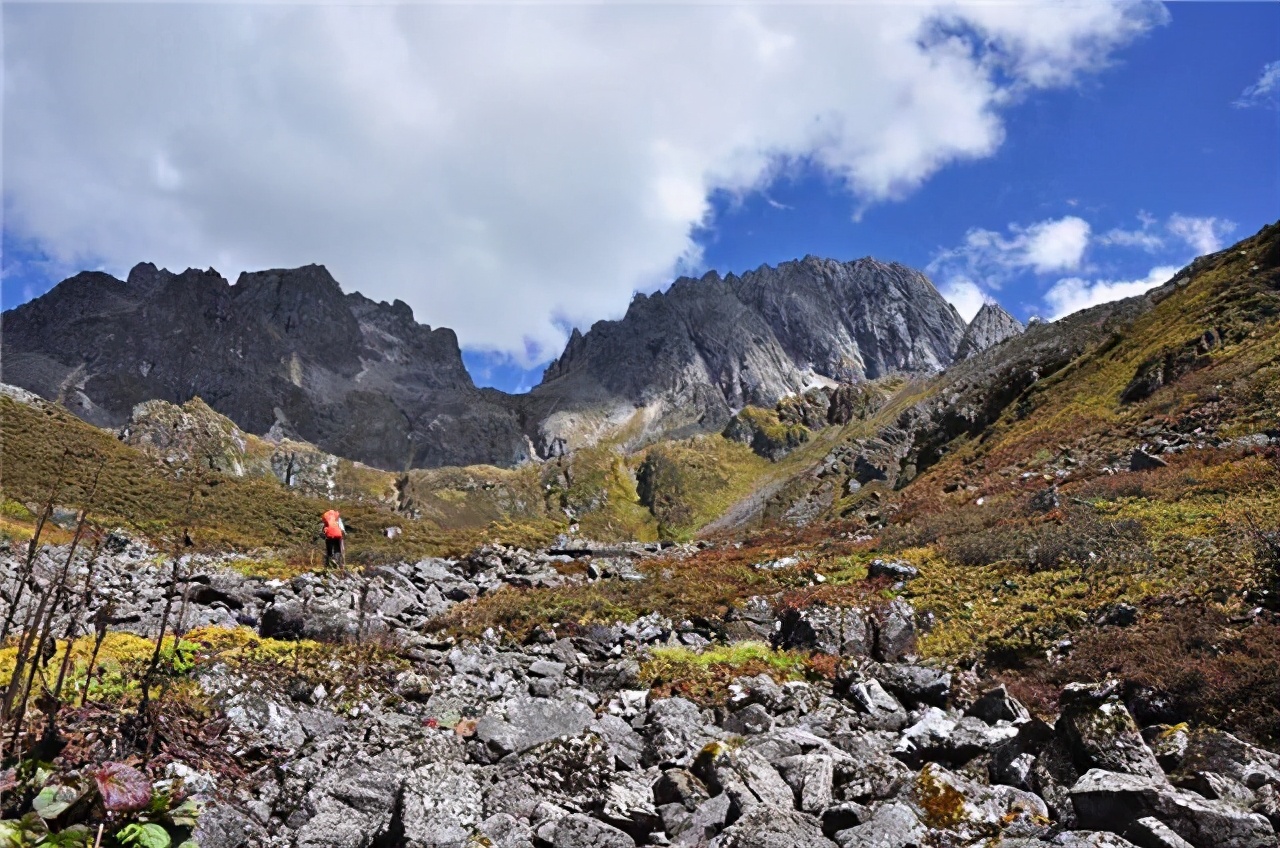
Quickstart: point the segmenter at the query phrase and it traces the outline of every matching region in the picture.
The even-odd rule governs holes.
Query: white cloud
[[[1036,88],[1069,84],[1165,15],[1158,3],[1119,2],[1071,4],[846,4],[794,7],[574,4],[449,5],[13,4],[4,5],[4,210],[8,235],[35,244],[51,263],[67,267],[102,263],[116,274],[145,259],[176,269],[213,265],[223,272],[324,262],[348,290],[407,301],[421,320],[456,328],[465,346],[510,352],[525,364],[559,353],[566,325],[622,313],[634,289],[651,289],[699,258],[690,231],[708,221],[710,191],[760,191],[791,161],[814,161],[846,186],[854,206],[902,197],[949,163],[991,155],[1004,138],[1000,109]],[[1041,270],[1072,269],[1088,229],[1060,221],[1051,229],[1022,231],[1024,263]]]
[[[1072,269],[1079,266],[1089,241],[1090,225],[1082,219],[1071,215],[1055,221],[1045,221],[1031,227],[1022,237],[1025,242],[1021,262],[1028,265],[1038,273]]]
[[[1232,105],[1241,108],[1258,107],[1275,109],[1280,107],[1280,59],[1265,65],[1258,79],[1253,83],[1244,89],[1240,96]]]
[[[940,291],[944,298],[953,305],[966,322],[971,322],[981,307],[991,298],[979,286],[972,281],[962,277],[956,277],[948,280],[941,286]]]
[[[1061,279],[1046,293],[1044,299],[1053,320],[1089,307],[1141,294],[1156,286],[1163,284],[1177,272],[1178,266],[1159,266],[1152,269],[1145,278],[1134,280],[1088,280],[1077,277]]]
[[[1167,227],[1169,231],[1195,250],[1198,255],[1213,253],[1221,249],[1227,236],[1237,227],[1234,222],[1214,217],[1196,217],[1177,214],[1170,217]]]
[[[957,292],[969,302],[972,298],[971,287],[980,291],[998,289],[1017,274],[1028,271],[1039,273],[1070,270],[1079,267],[1089,243],[1091,228],[1087,221],[1075,216],[1066,216],[1059,219],[1051,219],[1024,226],[1010,223],[1007,234],[980,228],[969,229],[961,246],[940,251],[926,268],[927,272],[940,282],[940,290]]]

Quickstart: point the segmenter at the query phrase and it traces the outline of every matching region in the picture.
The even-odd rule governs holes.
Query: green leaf
[[[179,845],[178,848],[201,848],[196,841],[191,839],[188,839]]]
[[[55,819],[72,805],[82,796],[83,792],[75,787],[54,784],[43,788],[32,802],[32,808],[44,821]]]
[[[203,810],[202,802],[189,798],[180,805],[169,811],[168,815],[170,820],[175,826],[186,827],[195,827],[197,819]]]
[[[124,845],[139,848],[170,848],[171,839],[168,833],[162,826],[152,823],[145,824],[129,824],[122,828],[116,835],[116,840]]]
[[[24,839],[22,826],[20,822],[11,820],[0,820],[0,848],[22,848],[26,843]]]
[[[55,834],[51,834],[41,841],[40,846],[56,846],[56,848],[86,848],[94,843],[93,836],[87,827],[83,825],[73,825]]]

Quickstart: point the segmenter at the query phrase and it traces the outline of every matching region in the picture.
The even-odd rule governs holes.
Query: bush
[[[1233,625],[1222,611],[1206,606],[1190,606],[1147,612],[1147,619],[1129,628],[1110,627],[1092,628],[1079,633],[1070,656],[1055,666],[1040,661],[1014,676],[1033,691],[1047,684],[1059,686],[1071,681],[1119,678],[1124,682],[1124,694],[1137,718],[1145,723],[1188,721],[1200,725],[1220,727],[1273,747],[1280,742],[1280,623],[1263,621],[1243,626]]]

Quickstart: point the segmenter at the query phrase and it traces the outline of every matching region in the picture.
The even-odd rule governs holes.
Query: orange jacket
[[[336,539],[342,538],[344,534],[339,512],[336,510],[329,510],[322,515],[322,519],[324,524],[323,530],[324,534],[327,538]]]

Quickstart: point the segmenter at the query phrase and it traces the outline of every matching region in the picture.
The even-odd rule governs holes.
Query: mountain
[[[418,324],[406,303],[377,303],[357,293],[345,294],[323,265],[242,274],[233,286],[213,270],[173,273],[145,263],[135,267],[124,282],[101,272],[83,272],[59,284],[47,294],[4,314],[3,347],[4,380],[60,402],[92,424],[115,427],[127,423],[136,404],[157,398],[180,404],[197,395],[249,433],[299,437],[336,454],[388,469],[490,462],[513,464],[528,458],[530,452],[514,412],[500,393],[477,389],[464,367],[454,331]]]
[[[380,303],[342,289],[323,266],[245,273],[232,286],[214,270],[174,273],[141,263],[122,281],[101,272],[78,273],[43,296],[4,314],[3,380],[60,402],[90,423],[117,428],[128,422],[135,405],[155,398],[181,404],[196,395],[248,433],[304,439],[334,454],[390,470],[472,464],[516,465],[535,456],[554,456],[620,433],[637,446],[659,437],[718,431],[744,405],[768,405],[810,387],[896,374],[934,373],[949,365],[966,326],[921,272],[866,258],[847,263],[810,257],[742,274],[677,280],[665,294],[638,295],[622,320],[597,322],[585,335],[575,330],[563,354],[547,369],[543,382],[526,396],[476,388],[463,365],[454,331],[418,324],[404,302]]]
[[[815,386],[872,379],[894,373],[921,374],[937,372],[950,365],[965,329],[964,321],[921,272],[868,258],[846,263],[811,257],[724,278],[712,271],[699,280],[680,278],[664,293],[637,295],[622,320],[596,322],[586,335],[575,331],[562,355],[547,368],[542,383],[529,394],[527,418],[541,422],[535,437],[543,453],[554,454],[590,441],[596,433],[635,421],[639,441],[658,433],[675,434],[720,430],[736,410],[749,405],[771,406],[783,397]]]
[[[959,361],[989,348],[1023,332],[1025,328],[1021,323],[996,303],[988,301],[981,308],[966,328],[956,351],[955,359]]]

